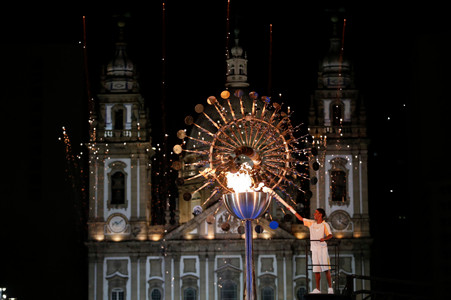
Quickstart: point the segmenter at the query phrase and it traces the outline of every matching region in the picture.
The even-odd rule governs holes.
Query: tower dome
[[[239,30],[237,29],[234,30],[235,36],[235,45],[231,50],[232,57],[242,57],[243,53],[243,49],[240,45],[239,47],[239,37],[238,39]]]
[[[349,61],[343,53],[342,44],[342,40],[338,37],[337,30],[337,18],[332,18],[333,28],[333,34],[330,40],[330,46],[328,52],[323,59],[320,66],[322,74],[322,85],[327,88],[348,87],[352,84],[351,75],[351,66]]]
[[[322,67],[324,73],[337,73],[341,71],[347,72],[350,67],[349,62],[346,57],[342,56],[341,49],[341,40],[336,37],[330,39],[330,46],[329,51],[322,61]]]
[[[116,77],[118,76],[133,77],[134,73],[134,65],[133,63],[126,53],[126,43],[116,43],[116,51],[113,59],[107,64],[106,69],[106,76],[111,76]]]
[[[118,22],[119,32],[119,37],[118,41],[115,46],[115,53],[112,59],[108,63],[105,67],[104,72],[105,72],[104,87],[107,91],[114,92],[128,92],[136,90],[137,88],[136,72],[134,64],[127,54],[126,49],[127,44],[124,40],[124,32],[125,22]]]

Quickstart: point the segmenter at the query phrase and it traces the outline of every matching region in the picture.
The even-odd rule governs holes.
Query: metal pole
[[[305,254],[306,260],[305,265],[306,277],[306,281],[305,283],[307,291],[309,290],[309,260],[308,262],[309,256],[309,243],[305,242]]]
[[[255,290],[255,285],[253,273],[254,268],[253,257],[253,246],[252,248],[253,241],[252,224],[252,220],[245,220],[245,246],[246,250],[245,254],[246,264],[246,300],[252,300],[256,299]]]

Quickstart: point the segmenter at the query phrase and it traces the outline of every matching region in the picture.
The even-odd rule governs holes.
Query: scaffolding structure
[[[306,284],[310,283],[309,282],[309,271],[313,271],[313,266],[329,266],[331,274],[334,273],[333,288],[336,293],[339,289],[339,257],[340,259],[339,251],[340,239],[332,239],[328,241],[328,248],[333,247],[334,259],[334,264],[317,264],[309,263],[310,243],[305,243],[306,259]],[[321,241],[319,240],[309,240],[312,241]],[[330,251],[329,254],[330,257]]]

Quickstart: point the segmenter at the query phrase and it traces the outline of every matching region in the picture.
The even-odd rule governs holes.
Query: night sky
[[[248,82],[261,95],[267,94],[269,58],[269,24],[273,24],[272,43],[272,96],[282,93],[282,101],[295,109],[294,120],[305,123],[310,96],[315,88],[318,62],[326,53],[331,30],[330,16],[333,12],[346,21],[344,52],[355,65],[357,87],[363,95],[368,115],[368,133],[371,141],[369,153],[369,195],[373,250],[372,276],[420,281],[426,273],[426,281],[443,277],[442,266],[427,261],[432,247],[450,246],[450,231],[434,233],[448,242],[437,242],[429,233],[428,219],[441,218],[451,212],[441,199],[448,195],[450,162],[447,156],[447,133],[450,105],[445,89],[449,84],[450,61],[447,44],[451,38],[446,9],[432,2],[419,6],[397,4],[387,1],[352,3],[345,1],[301,1],[294,7],[291,1],[245,1],[231,0],[230,28],[240,28],[240,44],[248,55]],[[88,150],[79,144],[88,141],[86,82],[81,43],[83,37],[82,16],[86,16],[89,81],[94,96],[99,84],[99,68],[113,56],[117,19],[125,14],[128,54],[138,68],[142,93],[150,108],[154,144],[161,141],[162,21],[161,2],[115,5],[111,2],[97,9],[81,2],[61,2],[56,6],[39,5],[4,9],[2,13],[2,101],[2,153],[5,179],[1,181],[0,222],[0,286],[8,287],[8,295],[20,299],[87,299],[87,255],[80,216],[79,194],[74,189],[63,143],[58,140],[65,125],[75,153]],[[226,1],[166,1],[166,85],[167,129],[171,140],[179,129],[185,128],[183,120],[187,114],[195,115],[194,106],[223,91],[225,81]],[[437,181],[444,187],[444,193],[436,190]]]

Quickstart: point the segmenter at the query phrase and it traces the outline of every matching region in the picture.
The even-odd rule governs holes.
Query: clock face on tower
[[[125,231],[127,225],[127,221],[125,217],[123,215],[119,214],[115,214],[111,216],[110,217],[107,222],[109,228],[111,232],[116,233],[121,233]]]
[[[329,218],[331,223],[333,227],[334,228],[338,230],[342,230],[348,227],[349,223],[350,223],[350,219],[347,213],[343,211],[334,211]]]

